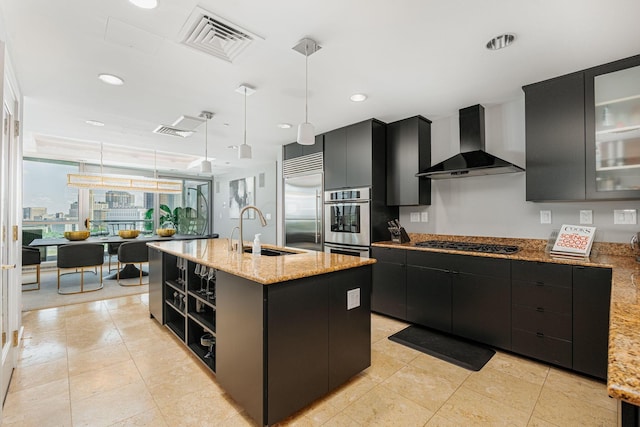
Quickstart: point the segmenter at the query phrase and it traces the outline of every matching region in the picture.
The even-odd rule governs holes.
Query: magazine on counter
[[[568,225],[562,225],[550,254],[559,256],[578,257],[587,257],[589,256],[595,235],[596,227],[592,227],[579,225]]]

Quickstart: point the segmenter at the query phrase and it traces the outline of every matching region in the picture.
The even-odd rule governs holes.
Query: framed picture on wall
[[[241,209],[246,206],[255,204],[255,177],[242,178],[229,181],[229,217],[232,219],[238,219]],[[249,210],[246,215],[246,218],[255,219],[255,210]]]

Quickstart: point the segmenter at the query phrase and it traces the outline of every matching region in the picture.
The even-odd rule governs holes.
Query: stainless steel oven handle
[[[315,243],[318,244],[319,242],[319,226],[320,228],[319,219],[319,198],[320,200],[319,190],[315,190],[316,195],[315,200]]]

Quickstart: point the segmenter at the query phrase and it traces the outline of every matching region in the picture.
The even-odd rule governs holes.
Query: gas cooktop
[[[414,245],[421,247],[440,249],[445,249],[463,251],[488,253],[505,254],[512,254],[517,252],[521,249],[517,246],[483,243],[448,241],[428,240],[430,241],[426,241],[418,242]]]

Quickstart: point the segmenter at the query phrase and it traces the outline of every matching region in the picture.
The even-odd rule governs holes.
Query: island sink
[[[295,254],[295,252],[283,251],[284,250],[265,248],[261,248],[261,255],[266,256],[279,256],[286,255]],[[253,248],[251,247],[245,247],[244,250],[245,253],[253,253]]]

